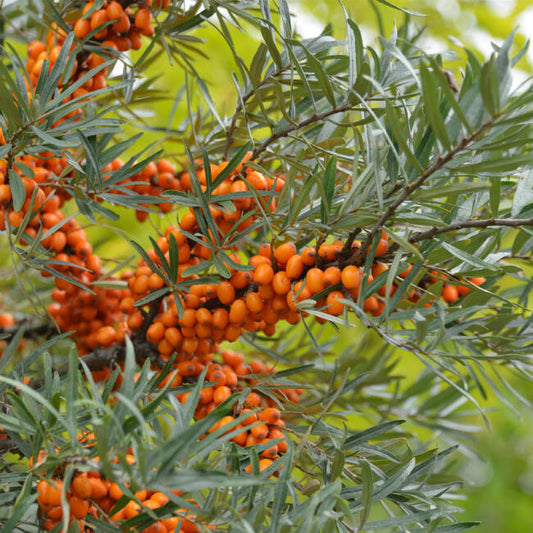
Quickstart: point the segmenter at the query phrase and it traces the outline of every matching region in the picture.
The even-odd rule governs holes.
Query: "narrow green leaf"
[[[479,84],[482,98],[487,111],[493,116],[498,115],[500,108],[500,92],[498,74],[496,63],[496,57],[493,55],[490,60],[483,64],[481,71],[481,76]]]
[[[26,192],[21,178],[17,172],[13,169],[9,169],[8,176],[9,174],[9,184],[11,188],[13,207],[14,211],[20,211],[26,199]]]
[[[526,207],[533,204],[533,169],[527,171],[524,176],[521,177],[518,183],[513,199],[511,211],[512,216],[515,217]],[[494,179],[499,183],[497,176]]]
[[[237,167],[243,160],[246,154],[250,149],[252,145],[250,142],[248,142],[240,148],[230,160],[226,166],[218,175],[211,185],[213,190],[217,188]]]
[[[380,3],[387,6],[392,8],[417,17],[424,17],[427,16],[423,13],[418,12],[408,9],[397,6],[386,0],[376,0]]]
[[[498,267],[466,252],[456,247],[445,241],[439,241],[441,247],[448,251],[453,256],[474,267],[497,271]]]
[[[361,464],[362,492],[362,505],[359,528],[361,530],[369,518],[373,500],[374,485],[371,468],[367,461],[363,460]]]
[[[336,157],[332,157],[328,162],[324,174],[322,183],[324,191],[324,197],[321,206],[321,219],[322,223],[327,224],[329,221],[332,204],[335,188],[337,164],[337,160]]]
[[[349,62],[348,77],[348,81],[349,87],[354,87],[359,73],[363,64],[364,50],[362,35],[356,23],[352,20],[348,18],[347,21],[347,42]]]
[[[424,109],[425,115],[435,135],[447,150],[451,145],[440,109],[440,103],[436,88],[436,84],[433,76],[425,65],[421,62],[420,67],[420,74],[422,85],[422,90],[424,102]]]
[[[406,132],[401,126],[402,122],[397,111],[396,110],[389,101],[386,101],[386,108],[387,126],[390,130],[395,141],[401,149],[400,153],[404,153],[407,159],[418,171],[423,172],[423,167],[417,159],[407,141],[408,136]]]

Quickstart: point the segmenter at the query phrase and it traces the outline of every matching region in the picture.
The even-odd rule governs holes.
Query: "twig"
[[[243,111],[245,103],[254,95],[255,95],[257,90],[273,80],[290,67],[287,65],[261,81],[244,95],[241,97],[239,102],[234,111],[230,125],[226,133],[226,140],[224,154],[224,159],[227,159],[233,136],[233,134],[236,128],[238,118],[238,114]]]
[[[352,248],[353,242],[362,230],[360,227],[356,227],[355,229],[350,232],[340,253],[339,258],[341,261],[349,258],[352,254]]]
[[[164,362],[160,360],[158,351],[156,345],[146,340],[146,333],[148,329],[159,310],[162,299],[161,297],[151,302],[149,311],[145,315],[142,325],[134,334],[131,339],[135,351],[137,362],[141,363],[148,359],[162,368],[164,366]],[[114,366],[116,364],[124,361],[125,355],[125,343],[118,343],[106,348],[99,348],[79,358],[91,371],[97,371]],[[44,378],[38,378],[30,381],[29,386],[35,389],[39,389],[44,383]],[[60,376],[64,376],[69,372],[69,365],[65,365],[55,370]]]
[[[5,438],[0,438],[0,453],[14,449],[18,448],[14,441],[11,438],[7,437],[3,437]]]
[[[24,328],[23,338],[28,338],[32,339],[39,338],[48,338],[58,333],[57,329],[52,323],[32,324],[30,320],[24,319],[18,322],[17,325],[10,327],[4,327],[0,328],[0,335],[5,336],[2,340],[7,341],[12,339],[21,328]]]
[[[432,229],[422,232],[415,233],[407,240],[411,243],[413,243],[432,238],[437,235],[444,233],[460,230],[466,228],[486,228],[490,226],[505,226],[510,227],[533,226],[533,217],[526,219],[500,219],[494,218],[482,220],[469,220],[460,222],[443,227],[433,227]]]
[[[494,118],[485,123],[468,137],[466,136],[444,155],[439,155],[435,161],[412,183],[406,185],[401,193],[396,200],[391,203],[383,214],[379,217],[377,221],[365,238],[359,250],[353,258],[353,262],[358,265],[363,263],[366,255],[366,251],[371,244],[376,234],[382,229],[384,225],[394,214],[396,210],[410,195],[427,181],[432,175],[443,167],[454,158],[456,154],[462,151],[478,138],[484,131],[492,125]]]
[[[332,115],[349,110],[355,106],[348,102],[340,106],[318,114],[316,113],[307,119],[297,123],[290,124],[285,128],[273,134],[269,137],[258,147],[252,152],[251,160],[255,160],[260,154],[266,150],[271,143],[279,139],[287,136],[292,132],[314,123],[325,119]]]

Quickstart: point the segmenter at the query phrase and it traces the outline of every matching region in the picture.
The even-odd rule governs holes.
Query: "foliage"
[[[502,403],[527,402],[513,387],[514,376],[531,379],[530,252],[533,234],[533,161],[530,153],[532,97],[529,87],[513,85],[513,71],[527,49],[513,49],[513,33],[484,62],[467,50],[462,79],[456,80],[441,56],[423,53],[409,19],[375,46],[364,44],[359,25],[345,13],[343,28],[327,28],[313,39],[300,38],[293,28],[288,2],[222,0],[215,2],[123,2],[137,34],[114,30],[112,19],[94,23],[107,2],[48,1],[12,3],[2,8],[3,46],[0,67],[0,125],[2,129],[0,210],[4,248],[2,333],[5,345],[0,361],[2,480],[0,531],[161,531],[161,520],[177,517],[176,531],[464,531],[477,525],[457,517],[461,480],[451,474],[448,459],[479,429],[471,413],[482,412],[478,401],[494,393]],[[233,60],[234,106],[230,113],[199,67],[208,45],[199,37],[216,33]],[[91,510],[74,517],[72,482],[86,474],[120,487],[121,498],[90,499]],[[245,420],[269,409],[282,410],[283,436],[241,441],[241,434],[252,435]],[[129,251],[102,260],[86,239],[92,234],[125,236]],[[126,516],[122,509],[143,502],[142,490],[165,495],[166,503]],[[171,72],[173,95],[154,89],[153,64]],[[418,358],[421,373],[406,380],[398,348]],[[151,106],[164,106],[169,120],[164,127],[142,117]],[[43,480],[62,481],[58,503],[45,502]],[[217,344],[238,340],[247,362]],[[134,121],[156,141],[147,147],[133,131]],[[228,393],[218,402],[204,401],[204,394],[227,387]],[[229,316],[230,325],[214,328],[215,311]],[[63,521],[48,518],[51,508],[61,508]],[[16,39],[30,43],[27,61]],[[263,280],[265,263],[278,281]],[[254,52],[239,50],[253,35]],[[217,362],[226,356],[223,382]],[[179,226],[160,230],[172,218]]]

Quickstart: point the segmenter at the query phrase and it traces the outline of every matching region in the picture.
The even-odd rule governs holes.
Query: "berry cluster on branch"
[[[234,342],[248,331],[273,336],[280,320],[295,325],[303,318],[314,314],[319,322],[344,314],[350,303],[360,305],[363,311],[378,317],[412,268],[408,266],[389,281],[388,237],[381,227],[373,229],[362,243],[351,238],[297,246],[296,242],[263,243],[247,256],[232,236],[258,229],[264,213],[275,213],[279,196],[286,182],[283,174],[270,177],[257,170],[250,153],[229,172],[227,161],[205,167],[199,161],[188,171],[179,171],[168,159],[155,160],[108,191],[118,194],[132,193],[161,200],[155,205],[165,214],[177,206],[168,190],[195,198],[204,193],[203,201],[178,217],[176,226],[167,228],[133,270],[109,276],[78,220],[63,213],[62,207],[71,197],[71,184],[74,177],[68,158],[49,152],[4,157],[0,164],[0,230],[6,230],[17,245],[35,247],[46,256],[41,275],[54,278],[55,286],[47,310],[60,331],[72,331],[80,357],[124,345],[126,335],[133,339],[136,348],[149,346],[147,350],[137,350],[138,363],[148,358],[155,373],[171,360],[174,370],[160,385],[174,387],[195,383],[205,370],[207,385],[202,388],[194,417],[201,420],[234,395],[233,411],[210,428],[209,433],[228,426],[235,444],[242,447],[256,446],[261,457],[260,470],[267,468],[288,449],[280,407],[283,401],[299,402],[301,389],[283,388],[267,380],[274,370],[258,360],[246,363],[242,354],[229,350],[220,352],[220,361],[215,359],[222,342]],[[67,18],[76,38],[71,51],[70,78],[59,81],[58,91],[84,80],[68,98],[77,98],[106,87],[109,67],[99,68],[106,60],[142,46],[142,37],[155,34],[152,7],[167,9],[169,0],[135,2],[90,2]],[[113,509],[124,494],[117,484],[105,479],[98,471],[76,472],[66,491],[70,517],[80,521],[82,531],[93,531],[83,522],[88,514],[116,522],[132,518],[143,510],[163,507],[169,500],[163,493],[143,490],[117,512]],[[44,41],[33,41],[28,47],[29,92],[35,88],[46,65],[50,71],[58,59],[68,34],[54,24]],[[37,488],[40,523],[45,531],[63,523],[65,508],[61,501],[63,479],[59,475],[41,480]],[[469,292],[470,288],[432,272],[412,284],[398,307],[417,303],[431,283],[441,283],[443,300],[451,305]],[[198,531],[191,513],[179,511],[145,529],[144,533]],[[222,261],[228,275],[215,274],[215,281],[205,282],[198,267],[216,258]],[[110,358],[106,368],[92,368],[96,380],[107,379],[121,362]],[[124,166],[121,160],[115,159],[101,170],[104,181]],[[6,330],[16,326],[12,315],[0,314],[0,328]],[[148,201],[135,212],[139,221],[144,222],[153,203]],[[254,390],[259,379],[271,387],[271,397]],[[122,281],[122,288],[107,289],[96,281]],[[370,268],[361,266],[369,253],[374,254]],[[484,278],[472,278],[469,283],[482,285]],[[185,404],[187,392],[176,397]],[[77,117],[81,112],[74,109],[68,116]],[[236,398],[246,390],[251,390],[243,399]]]

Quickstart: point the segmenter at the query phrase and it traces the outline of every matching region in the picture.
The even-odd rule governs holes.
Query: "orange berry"
[[[281,417],[281,412],[276,408],[267,408],[262,411],[260,415],[260,419],[267,424],[275,424]]]
[[[271,245],[268,243],[264,243],[262,244],[261,244],[258,250],[259,255],[263,256],[269,259],[271,259]]]
[[[136,502],[137,501],[132,500],[128,502],[124,508],[124,515],[125,513],[127,519],[133,518],[133,517],[138,515],[141,510],[141,505]]]
[[[169,344],[175,348],[179,346],[183,339],[181,332],[176,327],[170,327],[165,329],[164,335],[166,340]]]
[[[255,268],[254,273],[254,281],[262,285],[268,285],[273,281],[274,277],[274,270],[270,265],[266,264],[260,264]]]
[[[107,13],[105,9],[101,9],[94,12],[91,17],[91,23],[90,21],[91,30],[95,30],[109,21]],[[107,26],[97,32],[94,37],[99,40],[103,40],[107,36],[108,30]]]
[[[195,353],[198,347],[199,342],[198,339],[194,338],[185,338],[182,344],[182,348],[185,352],[190,354]]]
[[[289,258],[286,265],[286,274],[288,278],[293,279],[298,279],[302,274],[305,266],[303,260],[301,256],[296,254]]]
[[[258,313],[262,311],[264,307],[264,303],[262,299],[257,292],[251,292],[246,295],[246,305],[249,310],[253,313]]]
[[[252,280],[252,276],[250,272],[238,270],[233,273],[231,279],[231,283],[235,289],[242,289],[248,286]]]
[[[443,287],[441,295],[444,300],[449,304],[453,304],[454,303],[458,300],[459,296],[458,288],[456,286],[452,285],[445,285],[447,286]]]
[[[307,266],[312,266],[315,264],[315,260],[316,254],[315,248],[311,247],[308,247],[303,250],[301,254],[302,262]]]
[[[341,271],[338,267],[334,266],[329,266],[331,267],[326,268],[324,272],[324,283],[325,287],[330,287],[337,284],[341,282]]]
[[[151,27],[152,21],[152,14],[149,8],[142,8],[137,11],[135,18],[135,26],[142,30]]]
[[[236,367],[237,366],[243,362],[244,358],[242,354],[231,350],[225,350],[221,355],[224,362],[232,367]]]
[[[378,244],[375,255],[375,257],[379,257],[383,255],[387,252],[388,248],[388,240],[386,239],[381,239]]]
[[[226,305],[230,305],[235,299],[235,289],[232,283],[228,281],[221,281],[217,286],[217,296],[221,303]]]
[[[109,346],[115,342],[116,338],[116,332],[114,328],[110,326],[106,326],[101,328],[100,328],[98,332],[96,337],[97,341],[100,345],[105,347]]]
[[[61,494],[63,485],[62,481],[58,480],[49,481],[43,480],[39,482],[37,487],[38,497],[38,501],[39,505],[44,506],[52,507],[61,505]]]
[[[167,518],[162,520],[161,522],[165,527],[166,528],[168,533],[178,533],[178,529],[177,528],[180,522],[180,518],[178,517],[170,517],[172,518]]]
[[[196,312],[196,318],[197,324],[203,325],[205,326],[207,325],[211,325],[213,320],[211,312],[208,309],[204,308],[199,308]]]
[[[252,410],[250,409],[245,408],[241,410],[241,416],[250,413],[250,415],[245,418],[241,423],[244,426],[248,426],[253,424],[257,421],[258,421],[259,417],[257,412],[252,412]]]
[[[87,473],[80,473],[75,476],[71,484],[73,492],[80,498],[87,499],[91,497],[92,487],[88,477]]]
[[[290,292],[291,285],[291,281],[284,271],[278,271],[274,276],[272,282],[272,286],[276,294],[280,295],[284,295]]]
[[[216,405],[218,405],[223,402],[228,398],[230,397],[232,393],[230,388],[224,385],[225,386],[218,386],[214,391],[213,396],[213,400]]]
[[[275,427],[271,427],[269,433],[268,438],[271,440],[283,439],[282,441],[277,443],[278,451],[280,453],[285,453],[288,448],[287,442],[283,433],[279,428]]]
[[[246,304],[243,299],[239,299],[234,301],[231,305],[229,313],[229,320],[231,324],[244,324],[246,320],[247,312],[247,308]]]
[[[273,458],[274,457],[278,454],[278,445],[274,444],[265,449],[262,453],[261,451],[261,457]],[[269,440],[270,439],[266,438],[259,442],[259,444],[264,444],[268,443]]]
[[[247,397],[245,403],[247,405],[252,407],[256,407],[260,406],[261,402],[261,398],[258,393],[254,392],[250,392]]]
[[[218,330],[224,330],[229,322],[229,314],[227,310],[222,308],[219,308],[214,311],[213,315],[212,322],[213,329]]]
[[[109,20],[113,20],[120,19],[121,16],[124,11],[121,4],[117,1],[113,1],[108,4],[107,9],[107,13]]]
[[[262,471],[269,467],[274,462],[270,459],[268,458],[264,458],[259,461],[259,470]],[[252,470],[251,464],[245,468],[246,473],[247,471],[249,474]]]
[[[333,244],[325,243],[320,246],[318,251],[319,255],[323,260],[323,261],[327,263],[333,261],[337,258],[338,252],[338,248]]]
[[[69,498],[69,504],[71,512],[74,517],[78,519],[82,519],[86,516],[89,509],[89,502],[87,499],[83,499],[74,495]]]
[[[157,343],[162,340],[165,334],[165,327],[161,322],[157,321],[150,325],[147,331],[146,337],[148,341],[153,343]]]
[[[328,294],[326,298],[327,312],[331,314],[336,316],[341,314],[344,310],[344,304],[338,300],[345,297],[341,291],[333,291]]]
[[[119,500],[123,495],[123,491],[122,490],[117,483],[113,482],[110,486],[108,493],[111,498],[115,500]]]
[[[370,312],[372,314],[376,313],[378,311],[379,307],[379,303],[378,299],[374,296],[369,296],[365,301],[363,306],[363,310],[366,312]]]
[[[274,252],[274,256],[278,262],[282,264],[286,264],[291,257],[296,254],[296,248],[295,243],[289,242],[281,245],[276,248]]]
[[[255,439],[261,440],[265,439],[268,435],[269,431],[268,426],[265,424],[259,424],[259,425],[251,427],[250,430],[251,436],[252,434]]]
[[[315,267],[309,270],[306,275],[306,286],[313,295],[321,291],[325,288],[324,277],[324,272],[320,269]]]
[[[343,269],[341,276],[341,280],[344,287],[348,290],[358,289],[361,283],[361,273],[358,267],[350,265]]]
[[[8,219],[9,223],[12,227],[17,228],[21,225],[24,217],[22,212],[18,211],[10,211],[8,215]]]
[[[90,477],[89,479],[91,486],[91,498],[96,500],[104,498],[107,495],[108,489],[106,485],[102,479],[98,478]]]
[[[143,275],[136,277],[133,287],[133,291],[137,294],[143,294],[148,291],[149,287],[149,280],[148,276],[144,275]]]
[[[85,38],[89,34],[91,30],[91,24],[89,20],[85,19],[78,19],[74,26],[74,32],[76,37],[81,40]]]

